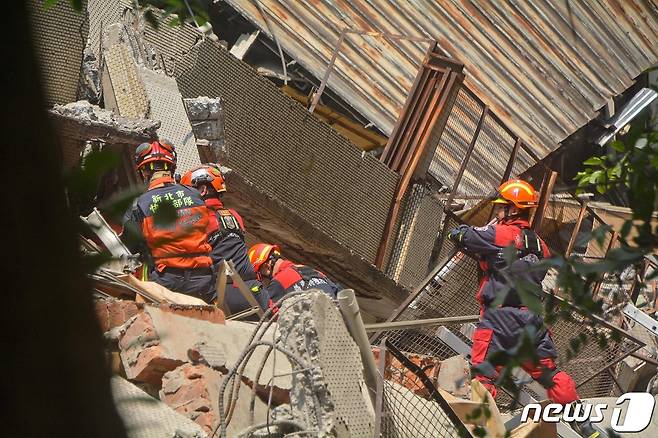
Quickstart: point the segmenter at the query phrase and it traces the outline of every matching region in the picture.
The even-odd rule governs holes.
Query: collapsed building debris
[[[442,58],[433,45],[417,76],[419,86],[402,113],[404,122],[393,131],[400,142],[388,143],[382,161],[358,149],[351,138],[330,127],[331,109],[318,120],[305,106],[319,103],[292,90],[280,90],[212,38],[205,38],[191,25],[155,31],[121,1],[89,1],[89,39],[95,42],[82,59],[84,88],[87,99],[102,99],[103,108],[71,97],[71,83],[57,83],[50,102],[61,102],[48,113],[64,139],[68,168],[79,161],[87,142],[100,142],[122,153],[122,173],[106,184],[114,189],[137,184],[130,160],[136,144],[161,136],[173,140],[180,152],[179,171],[204,161],[220,161],[232,169],[225,176],[230,189],[223,200],[244,212],[250,239],[282,242],[292,258],[318,266],[357,293],[366,320],[403,321],[477,314],[475,302],[463,298],[477,289],[477,263],[445,241],[445,232],[461,221],[484,226],[492,212],[483,201],[460,217],[450,212],[454,200],[482,201],[488,186],[523,172],[539,158],[490,108],[464,80],[460,63]],[[116,379],[119,391],[137,393],[134,382],[168,406],[163,412],[122,410],[125,422],[132,425],[131,415],[164,415],[184,425],[178,432],[192,436],[280,436],[310,432],[322,436],[451,436],[480,424],[489,427],[491,436],[501,436],[513,428],[503,423],[491,395],[469,379],[468,353],[473,327],[461,323],[385,329],[373,335],[374,357],[380,366],[374,386],[359,340],[336,305],[319,291],[289,296],[256,325],[227,319],[221,310],[126,274],[105,266],[90,276],[97,296],[96,309],[100,326],[112,343],[113,369],[133,383]],[[606,347],[589,344],[563,367],[573,372],[580,390],[589,397],[613,395],[641,387],[655,372],[656,332],[625,316],[612,323],[597,320],[611,340]],[[550,201],[550,189],[546,188],[538,229],[554,251],[593,260],[607,252],[576,237],[603,220],[584,203],[570,196]],[[569,320],[555,325],[560,357],[565,360],[570,333],[588,333],[588,321],[573,308]],[[366,141],[361,150],[383,146],[386,137],[359,128]],[[546,398],[544,390],[525,384],[522,403]],[[380,350],[384,337],[407,359]],[[492,418],[469,418],[485,404],[493,413]],[[615,289],[612,279],[595,286],[600,295]],[[604,246],[609,250],[617,243],[614,233],[607,234]],[[104,250],[92,239],[85,240],[89,252]],[[70,73],[45,68],[46,79]],[[83,54],[75,44],[61,59]],[[57,5],[58,20],[74,21]],[[103,24],[101,12],[117,17]],[[161,433],[173,435],[168,422]],[[501,409],[511,400],[503,394]],[[421,120],[419,107],[429,111]],[[39,48],[49,56],[49,44]]]

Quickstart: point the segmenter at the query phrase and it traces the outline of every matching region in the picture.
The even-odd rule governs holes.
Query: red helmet
[[[174,146],[168,140],[157,140],[150,143],[142,143],[136,148],[135,155],[135,162],[138,170],[142,168],[149,163],[159,162],[171,165],[171,171],[176,167],[176,154]]]
[[[276,257],[280,257],[280,247],[276,245],[261,243],[259,243],[254,245],[249,249],[248,254],[251,263],[255,271],[258,272],[259,268],[272,256]]]
[[[220,170],[220,167],[216,164],[205,164],[188,171],[181,179],[181,183],[185,185],[198,188],[199,184],[209,184],[218,192],[226,192],[225,181]]]
[[[502,184],[498,190],[497,198],[491,202],[498,204],[512,204],[520,209],[524,209],[536,207],[538,204],[538,194],[531,184],[525,181],[518,179],[512,179]]]

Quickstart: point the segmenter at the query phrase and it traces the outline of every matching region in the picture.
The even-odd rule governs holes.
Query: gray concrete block
[[[437,379],[437,386],[458,397],[470,399],[470,365],[464,356],[460,355],[446,359],[441,362]]]

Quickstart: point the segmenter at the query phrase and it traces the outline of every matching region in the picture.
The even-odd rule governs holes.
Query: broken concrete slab
[[[109,143],[137,143],[150,140],[157,137],[157,130],[160,126],[160,122],[143,118],[123,117],[109,110],[101,108],[83,100],[63,105],[56,105],[48,111],[50,119],[54,121],[56,128],[62,135],[75,140],[84,141],[91,139],[99,139]]]
[[[163,309],[153,306],[145,306],[144,311],[138,314],[125,324],[119,339],[122,360],[128,379],[159,385],[164,374],[191,360],[190,354],[202,343],[221,351],[226,359],[226,368],[232,367],[246,346],[254,330],[255,325],[234,321],[228,321],[224,324],[179,315],[169,307]],[[260,379],[260,384],[267,384],[273,375],[285,375],[291,372],[290,363],[280,354],[271,354],[266,363]],[[255,379],[266,351],[267,347],[259,347],[255,351],[244,372],[245,377],[251,380]],[[290,376],[274,378],[274,384],[281,388],[290,388]],[[265,334],[268,340],[275,334]],[[272,366],[276,360],[276,367]]]
[[[457,397],[470,398],[470,365],[464,356],[460,355],[446,359],[441,362],[436,382],[437,386]]]
[[[355,290],[365,322],[382,321],[389,317],[392,310],[402,303],[408,295],[409,291],[393,281],[366,260],[314,226],[297,212],[290,209],[274,196],[263,191],[250,181],[240,172],[233,170],[225,175],[227,186],[231,188],[224,196],[227,205],[240,206],[240,212],[245,221],[248,232],[263,241],[285,242],[283,249],[285,255],[296,262],[321,267],[323,272],[336,281]]]
[[[289,298],[282,306],[279,312],[279,329],[283,346],[300,360],[293,362],[292,368],[297,372],[292,376],[293,384],[290,393],[290,401],[293,417],[310,430],[318,431],[320,436],[372,436],[374,429],[374,413],[363,377],[363,368],[359,349],[347,330],[341,314],[331,300],[321,291],[311,291],[308,293]]]
[[[616,373],[617,373],[616,380],[623,392],[632,392],[636,390],[644,390],[644,388],[636,388],[640,382],[647,382],[656,372],[656,367],[651,365],[640,359],[630,356],[628,356],[619,363]]]
[[[184,438],[204,438],[208,436],[201,427],[184,416],[176,412],[160,401],[150,396],[133,384],[122,378],[115,376],[111,382],[112,393],[117,410],[125,426],[129,438],[177,437]]]
[[[195,98],[188,98],[183,100],[188,117],[192,126],[197,146],[203,162],[223,162],[226,155],[224,123],[224,103],[220,97],[210,98],[206,96],[202,96]]]

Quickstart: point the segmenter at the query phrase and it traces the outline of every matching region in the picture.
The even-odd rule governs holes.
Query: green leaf
[[[596,184],[601,176],[603,172],[602,170],[596,170],[590,175],[589,182],[592,184]]]
[[[43,3],[43,8],[47,10],[59,3],[59,0],[44,0]]]
[[[148,9],[144,11],[143,16],[146,22],[150,25],[155,29],[159,29],[160,23],[157,17],[153,11],[154,10]]]
[[[82,10],[82,0],[69,0],[70,4],[75,11],[77,12],[81,12]]]
[[[633,224],[632,220],[626,220],[622,226],[620,232],[621,235],[625,240],[629,234],[632,228]]]
[[[610,143],[610,146],[616,151],[621,153],[625,151],[625,145],[620,141],[619,140],[615,140]]]
[[[599,157],[591,157],[589,158],[583,162],[584,165],[597,166],[601,165],[603,164],[603,160]]]

